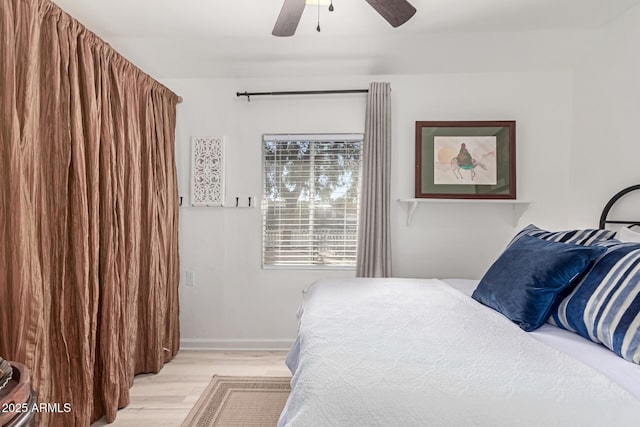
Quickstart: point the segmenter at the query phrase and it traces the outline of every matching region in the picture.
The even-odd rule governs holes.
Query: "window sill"
[[[296,266],[280,265],[263,265],[262,268],[264,270],[298,270],[296,271],[304,270],[327,271],[351,271],[355,272],[356,268],[355,266],[337,266],[325,265],[327,266],[319,265]]]

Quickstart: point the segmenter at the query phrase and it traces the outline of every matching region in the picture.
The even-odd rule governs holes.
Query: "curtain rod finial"
[[[178,100],[177,103],[180,104],[183,102],[183,98],[180,96],[178,96]]]
[[[244,92],[236,92],[236,95],[237,97],[246,96],[248,102],[250,102],[250,96],[253,94],[251,94],[246,91]]]

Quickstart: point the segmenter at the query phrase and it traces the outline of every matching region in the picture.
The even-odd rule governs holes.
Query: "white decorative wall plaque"
[[[192,151],[191,180],[191,202],[192,206],[223,206],[224,202],[224,137],[191,137]]]

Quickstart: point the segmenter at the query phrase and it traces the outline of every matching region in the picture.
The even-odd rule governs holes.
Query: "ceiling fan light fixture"
[[[273,29],[272,35],[280,37],[286,37],[294,35],[305,8],[309,4],[317,5],[319,15],[321,5],[329,5],[329,11],[333,10],[332,0],[284,0],[283,4]],[[393,27],[397,27],[404,24],[407,21],[416,13],[416,8],[410,4],[408,0],[364,0]]]

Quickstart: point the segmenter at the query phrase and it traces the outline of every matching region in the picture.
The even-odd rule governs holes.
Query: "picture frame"
[[[416,121],[415,172],[415,198],[466,199],[516,199],[516,121]]]

